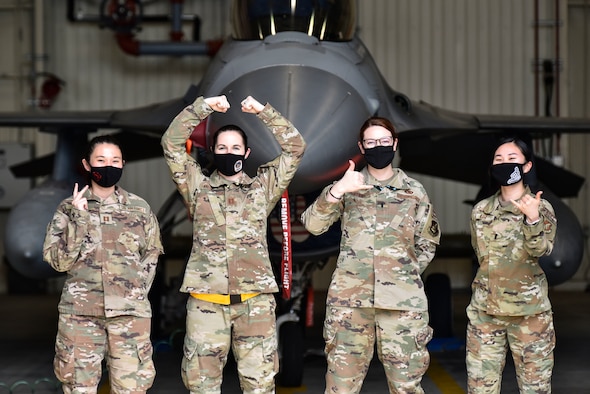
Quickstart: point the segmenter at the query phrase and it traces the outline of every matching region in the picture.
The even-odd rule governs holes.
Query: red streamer
[[[281,196],[281,215],[282,241],[281,277],[282,279],[282,297],[285,299],[290,299],[291,295],[292,275],[292,260],[291,237],[291,230],[290,209],[288,192],[286,189]]]

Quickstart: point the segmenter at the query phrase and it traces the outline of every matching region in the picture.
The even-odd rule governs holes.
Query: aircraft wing
[[[475,115],[479,124],[481,130],[494,130],[520,132],[528,132],[538,136],[547,136],[551,134],[566,133],[586,133],[590,132],[590,119],[584,118],[550,117],[520,116],[479,115]]]
[[[119,130],[115,135],[121,144],[128,162],[162,156],[160,138],[176,114],[196,99],[197,86],[191,85],[183,97],[134,109],[124,110],[80,111],[40,111],[0,113],[0,127],[38,127],[40,131],[51,133],[87,133],[96,131],[100,129],[115,129]],[[15,177],[28,177],[49,175],[53,169],[54,154],[44,156],[12,166],[11,170]]]
[[[88,130],[95,130],[101,128],[108,128],[113,111],[40,111],[4,112],[0,112],[0,126],[5,127],[37,127],[42,131],[50,132],[55,129],[61,129],[66,128],[83,132],[88,132]]]
[[[131,131],[152,133],[161,136],[173,118],[187,105],[194,101],[197,95],[197,86],[191,85],[183,97],[128,110],[74,111],[42,111],[0,112],[0,127],[38,127],[41,131],[50,132],[61,130],[88,132],[88,130],[107,129],[121,129]]]
[[[436,115],[438,121],[431,124],[426,123],[417,128],[400,133],[400,167],[413,172],[479,185],[485,184],[494,149],[500,137],[504,135],[516,135],[535,146],[536,142],[539,144],[555,135],[570,133],[590,133],[590,119],[574,118],[555,118],[528,116],[490,115],[471,115],[445,110],[422,102],[413,104],[410,115],[419,113]],[[536,173],[537,179],[552,190],[559,197],[576,197],[583,183],[584,178],[535,154]]]
[[[160,138],[167,128],[172,120],[179,112],[196,99],[198,90],[197,86],[191,85],[183,97],[135,109],[117,111],[113,112],[110,124],[112,128],[116,128],[124,130],[131,130],[147,132],[155,134]]]

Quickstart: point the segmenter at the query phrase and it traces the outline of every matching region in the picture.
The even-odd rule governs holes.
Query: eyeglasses
[[[372,148],[378,145],[383,146],[392,146],[393,144],[394,138],[391,136],[386,136],[388,137],[384,137],[377,139],[364,139],[363,142],[366,148]]]

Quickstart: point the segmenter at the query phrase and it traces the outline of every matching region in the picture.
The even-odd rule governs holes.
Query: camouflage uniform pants
[[[65,394],[76,393],[96,393],[102,371],[102,361],[105,357],[110,378],[111,393],[144,393],[152,386],[155,376],[155,370],[152,358],[153,349],[150,339],[151,319],[126,316],[107,318],[101,317],[60,314],[55,347],[54,370],[57,378],[63,383],[62,387]]]
[[[480,393],[500,393],[502,373],[505,363],[508,345],[513,356],[518,384],[520,393],[533,394],[546,394],[551,393],[551,376],[554,363],[553,352],[555,345],[555,335],[552,312],[550,311],[530,316],[491,316],[480,310],[468,306],[467,313],[469,320],[467,331],[467,350],[466,361],[468,377],[468,392],[473,394]]]
[[[255,394],[275,393],[274,377],[278,371],[278,361],[275,312],[276,302],[272,294],[260,294],[241,303],[230,305],[217,304],[190,297],[187,303],[186,335],[184,342],[184,356],[182,362],[182,378],[185,385],[192,393],[205,394],[221,393],[222,376],[229,352],[230,346],[236,359],[240,385],[244,393]]]
[[[429,365],[430,357],[426,346],[432,336],[432,330],[428,325],[428,313],[367,308],[356,308],[327,306],[324,328],[325,349],[327,356],[328,367],[326,375],[326,394],[348,394],[359,393],[374,353],[374,348],[376,344],[379,359],[383,365],[386,375],[390,393],[422,393],[421,380]]]

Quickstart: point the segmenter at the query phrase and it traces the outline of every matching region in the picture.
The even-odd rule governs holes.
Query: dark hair
[[[121,151],[122,159],[125,160],[125,157],[120,143],[117,138],[112,135],[100,135],[93,138],[89,141],[87,150],[85,158],[88,163],[90,163],[90,158],[95,149],[97,145],[105,143],[112,144],[118,147]]]
[[[371,117],[364,122],[360,129],[359,136],[359,141],[363,142],[365,130],[373,126],[380,126],[390,131],[394,140],[398,138],[398,135],[394,125],[388,119],[380,117]]]
[[[215,146],[217,142],[219,135],[224,132],[229,131],[233,131],[237,132],[241,135],[246,149],[248,148],[248,139],[246,134],[243,130],[243,129],[236,125],[231,124],[229,125],[223,126],[216,131],[213,136],[212,151]]]
[[[494,150],[494,154],[500,146],[509,143],[514,143],[519,149],[525,158],[526,162],[533,161],[533,155],[532,150],[529,144],[528,144],[523,140],[517,137],[513,136],[504,136],[506,137],[501,137],[498,144]]]

